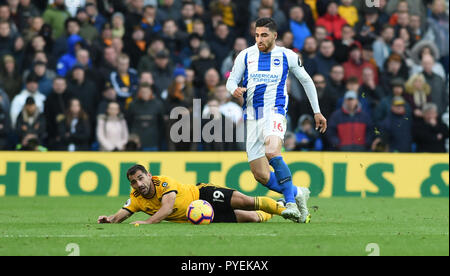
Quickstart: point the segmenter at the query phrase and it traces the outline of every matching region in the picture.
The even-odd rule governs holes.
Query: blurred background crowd
[[[243,150],[246,143],[213,141],[174,142],[170,132],[181,117],[170,116],[172,110],[182,106],[189,118],[188,125],[192,133],[196,98],[200,100],[201,125],[206,126],[216,119],[236,133],[244,129],[242,103],[232,97],[225,87],[226,80],[240,51],[254,44],[254,28],[257,17],[273,17],[278,25],[277,45],[292,49],[298,54],[316,86],[322,113],[328,120],[329,128],[324,136],[315,131],[312,111],[302,86],[292,75],[287,82],[289,95],[288,128],[284,147],[286,151],[366,151],[389,152],[448,152],[449,120],[448,98],[449,38],[448,0],[374,0],[363,1],[341,0],[171,0],[0,0],[0,150],[125,151],[214,151]]]

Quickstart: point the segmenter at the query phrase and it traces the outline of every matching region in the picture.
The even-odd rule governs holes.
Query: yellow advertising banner
[[[153,175],[166,175],[185,183],[209,182],[237,189],[249,195],[258,195],[279,196],[255,181],[249,167],[245,152],[188,152],[178,153],[172,152],[146,153],[64,152],[0,152],[0,196],[52,196],[97,195],[116,196],[129,194],[130,186],[126,176],[127,169],[138,162],[148,168]],[[407,154],[373,153],[290,152],[283,154],[284,159],[290,167],[295,185],[309,187],[312,196],[325,197],[343,196],[364,197],[375,197],[379,196],[400,198],[449,197],[449,154]]]

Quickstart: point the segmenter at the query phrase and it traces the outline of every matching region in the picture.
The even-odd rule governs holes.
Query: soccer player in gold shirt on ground
[[[192,201],[200,199],[208,201],[213,207],[215,214],[213,223],[220,222],[264,222],[270,219],[274,215],[280,215],[285,208],[269,197],[251,197],[243,194],[238,191],[231,189],[210,184],[201,183],[196,185],[186,184],[182,184],[171,178],[163,176],[153,176],[141,165],[134,165],[127,172],[127,177],[133,189],[130,194],[130,198],[123,207],[116,214],[109,216],[100,216],[97,223],[120,223],[128,218],[135,213],[141,211],[151,216],[147,220],[132,222],[132,224],[151,224],[158,223],[164,220],[181,223],[188,222],[186,215],[186,211],[189,205]]]

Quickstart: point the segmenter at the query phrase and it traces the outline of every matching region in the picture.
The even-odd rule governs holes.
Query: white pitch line
[[[255,234],[233,234],[227,235],[205,234],[199,234],[165,235],[146,233],[139,233],[135,235],[123,235],[111,234],[89,235],[76,235],[78,234],[68,235],[4,235],[0,236],[0,240],[2,238],[99,238],[110,238],[137,237],[135,236],[144,237],[207,237],[234,237],[238,236],[243,237],[274,237],[281,236],[278,234],[261,233]],[[450,234],[447,232],[445,233],[437,233],[429,234],[425,233],[415,234],[416,236],[425,235],[425,236],[432,235],[434,236],[439,235],[447,236]],[[381,233],[383,234],[378,234],[378,236],[397,236],[399,233]],[[299,236],[315,236],[315,234],[311,234],[305,233],[306,234],[297,233],[289,236]],[[338,236],[338,234],[332,233],[330,234],[322,234],[322,236]],[[372,236],[374,235],[369,233],[364,236]],[[404,237],[409,234],[403,234]],[[362,234],[357,234],[360,236]]]

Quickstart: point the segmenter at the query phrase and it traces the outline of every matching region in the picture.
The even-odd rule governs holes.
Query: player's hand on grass
[[[98,221],[99,224],[108,223],[110,223],[110,221],[109,221],[107,216],[99,216]]]
[[[233,93],[233,95],[235,98],[239,98],[242,97],[243,93],[246,92],[247,89],[242,87],[238,87],[238,89],[237,87]]]
[[[327,128],[327,121],[324,116],[320,113],[316,113],[314,116],[316,126],[315,129],[319,131],[321,133],[325,133],[325,132]]]

